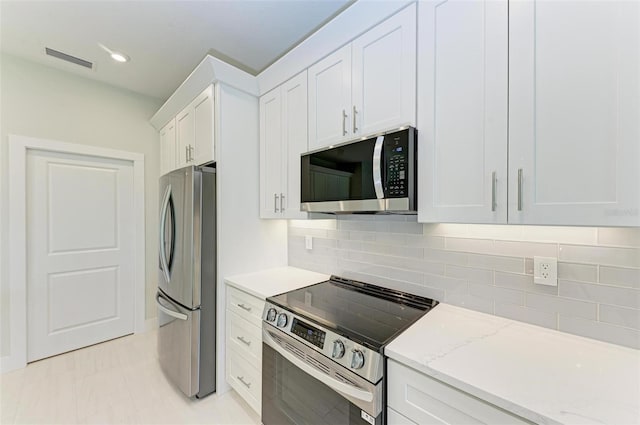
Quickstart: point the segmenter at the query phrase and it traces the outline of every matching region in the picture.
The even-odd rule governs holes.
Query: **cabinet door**
[[[166,126],[161,129],[160,134],[160,175],[163,175],[175,169],[176,143],[176,136],[175,119],[172,119]]]
[[[419,192],[418,221],[427,222],[507,223],[507,163],[508,13],[507,0],[450,0],[446,1],[423,1],[419,3],[418,124]]]
[[[307,150],[307,72],[305,71],[288,81],[281,87],[282,103],[282,131],[283,153],[286,157],[283,173],[283,209],[284,217],[292,219],[306,218],[308,213],[300,211],[300,189],[301,177],[300,173],[301,159],[301,154]]]
[[[284,160],[282,146],[282,118],[281,95],[280,86],[262,96],[259,101],[260,111],[260,207],[260,218],[281,218],[280,195],[282,191],[282,172]]]
[[[177,146],[176,163],[176,167],[179,168],[183,167],[189,164],[193,153],[192,151],[195,139],[193,107],[188,106],[176,116],[176,142]]]
[[[509,223],[584,225],[640,225],[640,141],[640,3],[636,1],[527,1],[510,2],[509,94]]]
[[[353,104],[350,111],[352,115],[348,124],[352,133],[358,135],[366,135],[378,131],[406,125],[415,126],[416,116],[416,5],[412,4],[403,10],[356,39],[352,44],[353,69],[352,74],[352,88]]]
[[[308,69],[309,87],[308,93],[309,97],[309,151],[328,146],[332,144],[347,140],[351,135],[349,123],[351,104],[351,45],[347,45],[325,58]]]
[[[200,165],[214,161],[214,107],[213,86],[209,86],[205,91],[194,100],[193,104],[195,140],[194,145],[195,150],[193,157],[195,164]]]

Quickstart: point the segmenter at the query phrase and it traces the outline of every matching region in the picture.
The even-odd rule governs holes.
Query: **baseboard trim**
[[[8,355],[0,357],[0,374],[4,374],[16,370],[26,367],[26,362],[24,362],[22,358],[17,358],[20,356],[14,356]]]

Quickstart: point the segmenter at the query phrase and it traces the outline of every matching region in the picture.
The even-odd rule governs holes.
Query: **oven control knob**
[[[266,320],[269,322],[273,322],[276,320],[277,312],[274,308],[270,308],[267,313],[267,315]]]
[[[343,357],[345,353],[345,347],[343,342],[339,340],[335,340],[333,343],[332,358],[334,358],[338,359]]]
[[[363,352],[359,350],[355,349],[352,351],[351,368],[355,369],[359,369],[363,367],[365,361]]]
[[[280,313],[277,318],[277,327],[278,327],[282,328],[286,326],[288,322],[288,318],[286,314],[284,313]]]

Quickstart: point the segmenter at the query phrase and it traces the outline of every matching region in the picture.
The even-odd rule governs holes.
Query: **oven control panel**
[[[377,352],[361,345],[318,324],[274,304],[267,302],[263,314],[263,322],[304,343],[335,362],[373,383],[377,383],[382,378],[383,370],[383,356]]]

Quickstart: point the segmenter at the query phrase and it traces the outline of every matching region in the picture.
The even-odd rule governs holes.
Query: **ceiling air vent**
[[[93,63],[67,54],[47,47],[45,47],[45,51],[47,55],[78,65],[89,69],[93,69]]]

